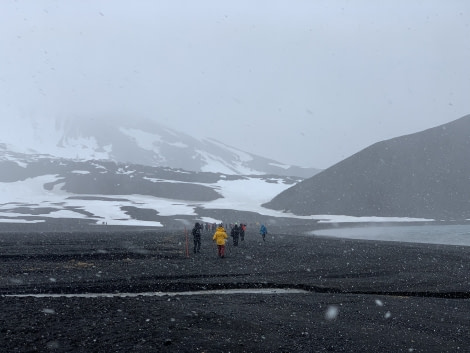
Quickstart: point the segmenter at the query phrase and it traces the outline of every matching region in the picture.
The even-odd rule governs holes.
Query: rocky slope
[[[263,206],[277,210],[287,210],[299,215],[328,214],[360,216],[405,217],[440,219],[466,219],[470,217],[470,114],[455,121],[417,133],[399,137],[377,143],[314,176],[284,191]]]

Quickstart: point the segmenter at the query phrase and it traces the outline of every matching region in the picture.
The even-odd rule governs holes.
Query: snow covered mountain
[[[65,119],[53,123],[49,120],[40,122],[32,120],[20,122],[14,133],[3,131],[3,137],[0,133],[0,143],[4,143],[8,151],[30,154],[41,154],[77,160],[105,160],[121,163],[128,163],[152,166],[184,169],[189,171],[222,173],[236,175],[259,175],[268,174],[306,178],[315,175],[320,170],[287,165],[239,150],[214,139],[201,138],[178,132],[149,120],[122,120],[116,124],[116,119],[111,120],[97,119]]]
[[[70,222],[76,226],[82,224],[92,225],[101,224],[118,225],[161,226],[189,225],[196,220],[213,223],[222,221],[231,222],[240,221],[255,222],[274,217],[284,218],[288,215],[279,212],[263,209],[260,205],[288,187],[300,181],[300,178],[259,175],[246,176],[207,172],[193,172],[177,169],[118,163],[110,161],[80,161],[43,155],[25,154],[9,151],[4,144],[0,144],[0,228],[4,229],[7,223],[67,223],[66,229],[70,229]]]
[[[208,222],[233,221],[256,222],[266,217],[285,218],[286,214],[265,209],[260,206],[288,187],[302,180],[302,175],[314,175],[318,170],[288,166],[235,149],[215,140],[201,139],[175,131],[149,121],[122,121],[118,123],[104,120],[63,120],[54,122],[49,119],[43,121],[23,119],[9,122],[9,129],[0,130],[0,223],[2,228],[8,223],[49,223],[98,224],[166,226],[190,224],[196,220]]]
[[[201,141],[152,124],[135,126],[102,124],[63,124],[52,126],[45,124],[35,126],[18,124],[17,128],[22,130],[22,134],[2,131],[0,146],[0,230],[15,230],[19,223],[31,223],[35,229],[53,229],[61,231],[104,224],[172,227],[191,226],[195,220],[209,223],[242,221],[253,225],[260,222],[270,225],[302,225],[331,220],[338,221],[337,216],[298,216],[283,210],[273,210],[261,206],[290,187],[303,181],[302,177],[266,174],[268,167],[276,168],[273,161],[250,155],[213,141]],[[172,163],[186,168],[167,167]],[[277,166],[278,170],[294,170]],[[189,170],[188,165],[192,166],[196,171]],[[134,163],[122,163],[130,159]]]

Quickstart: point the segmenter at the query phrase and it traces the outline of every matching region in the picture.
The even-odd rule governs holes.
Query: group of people
[[[238,246],[239,239],[242,241],[244,241],[246,226],[246,224],[240,224],[240,227],[237,222],[232,228],[230,234],[233,239],[233,244],[234,246]]]
[[[218,257],[223,258],[225,257],[225,245],[228,238],[228,235],[222,223],[216,229],[212,239],[216,243],[218,252]],[[239,240],[244,241],[245,238],[246,224],[240,223],[242,224],[235,223],[230,232],[230,235],[233,239],[233,245],[238,247]],[[196,222],[194,228],[193,226],[192,232],[194,243],[194,253],[199,253],[201,248],[201,231],[203,230],[203,226],[198,222]],[[259,232],[262,237],[263,241],[265,241],[265,238],[268,232],[266,227],[263,223],[260,228]]]

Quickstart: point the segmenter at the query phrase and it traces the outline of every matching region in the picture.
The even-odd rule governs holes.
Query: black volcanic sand
[[[255,232],[248,232],[245,240],[238,248],[228,243],[226,259],[218,259],[210,234],[204,234],[202,253],[186,255],[184,233],[129,229],[123,231],[32,233],[0,233],[0,351],[5,352],[359,352],[470,352],[470,290],[469,269],[470,247],[343,240],[288,234],[269,234],[264,244]],[[8,295],[51,293],[130,293],[164,291],[171,292],[235,288],[298,288],[308,291],[301,294],[231,294],[118,297],[17,297]]]

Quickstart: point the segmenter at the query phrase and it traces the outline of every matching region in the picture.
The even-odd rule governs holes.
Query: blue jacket
[[[264,235],[268,233],[267,231],[267,227],[266,229],[265,225],[261,225],[260,231],[259,231],[261,235]]]

